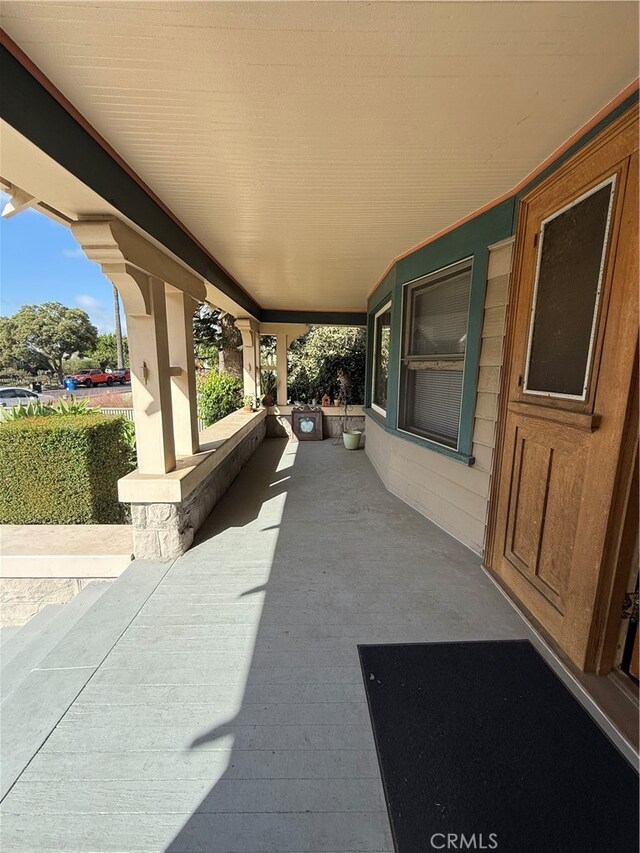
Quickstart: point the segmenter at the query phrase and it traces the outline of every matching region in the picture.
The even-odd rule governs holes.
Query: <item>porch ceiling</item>
[[[189,229],[264,308],[362,311],[369,291],[393,257],[507,191],[638,75],[638,6],[634,2],[501,3],[262,3],[33,3],[3,2],[2,27]]]

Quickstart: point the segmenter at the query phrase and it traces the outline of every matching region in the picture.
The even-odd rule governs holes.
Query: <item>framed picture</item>
[[[306,406],[292,408],[292,430],[299,440],[323,440],[323,430],[322,411],[321,407]]]

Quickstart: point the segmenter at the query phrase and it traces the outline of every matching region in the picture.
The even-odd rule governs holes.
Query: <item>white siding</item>
[[[479,554],[483,552],[494,454],[507,298],[512,249],[512,240],[493,247],[490,253],[473,437],[473,451],[476,461],[471,468],[442,454],[416,444],[397,435],[388,433],[369,417],[366,428],[366,453],[389,490]]]

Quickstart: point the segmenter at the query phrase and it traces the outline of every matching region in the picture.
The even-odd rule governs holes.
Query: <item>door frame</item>
[[[618,136],[631,128],[637,132],[639,107],[637,102],[563,163],[550,175],[532,188],[519,199],[513,260],[508,289],[504,344],[498,406],[497,425],[483,566],[511,599],[513,593],[493,568],[496,556],[497,516],[505,438],[509,391],[513,374],[521,366],[513,364],[517,307],[520,297],[520,285],[530,205],[533,199],[559,182]],[[612,668],[617,640],[616,627],[619,626],[628,568],[621,556],[624,551],[624,521],[630,517],[629,507],[633,505],[632,487],[633,465],[628,464],[637,452],[638,440],[638,351],[636,342],[634,377],[628,402],[622,450],[619,457],[603,560],[598,580],[598,596],[594,613],[594,622],[599,628],[592,633],[585,663],[585,670],[606,674]],[[516,600],[517,605],[526,615],[528,619],[553,647],[564,655],[557,643],[520,601]]]

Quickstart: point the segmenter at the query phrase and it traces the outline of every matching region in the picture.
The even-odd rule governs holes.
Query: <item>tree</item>
[[[240,331],[235,327],[235,318],[231,315],[202,303],[197,309],[193,319],[194,345],[196,357],[202,361],[209,362],[210,366],[217,365],[220,372],[224,371],[237,378],[242,378],[242,339]]]
[[[122,331],[119,296],[117,288],[113,284],[114,308],[115,331],[116,351],[116,367],[120,369],[125,368],[125,362],[124,341]],[[128,353],[126,359],[128,360]]]
[[[120,361],[120,355],[118,352],[118,342],[117,335],[112,333],[106,333],[98,335],[96,345],[93,350],[89,353],[89,357],[98,364],[101,368],[117,368]],[[122,359],[128,360],[128,344],[126,336],[121,340],[122,352]]]
[[[97,329],[91,322],[86,312],[77,308],[68,308],[57,302],[49,302],[39,305],[26,305],[21,307],[17,313],[5,320],[0,328],[0,337],[4,338],[4,343],[0,344],[0,354],[4,357],[8,351],[10,360],[15,363],[42,364],[62,381],[64,360],[75,354],[82,356],[93,350],[97,342]]]
[[[15,330],[12,317],[0,317],[0,369],[12,371],[23,371],[35,376],[38,372],[51,370],[47,361],[39,354],[27,352],[24,348],[18,345],[15,334]]]
[[[366,334],[364,329],[357,327],[335,327],[319,326],[312,327],[307,335],[293,342],[288,352],[289,390],[292,399],[308,402],[315,397],[320,398],[327,392],[332,398],[338,397],[339,387],[337,376],[338,368],[342,368],[350,378],[351,384],[350,402],[355,404],[364,402],[365,365],[366,357]]]

